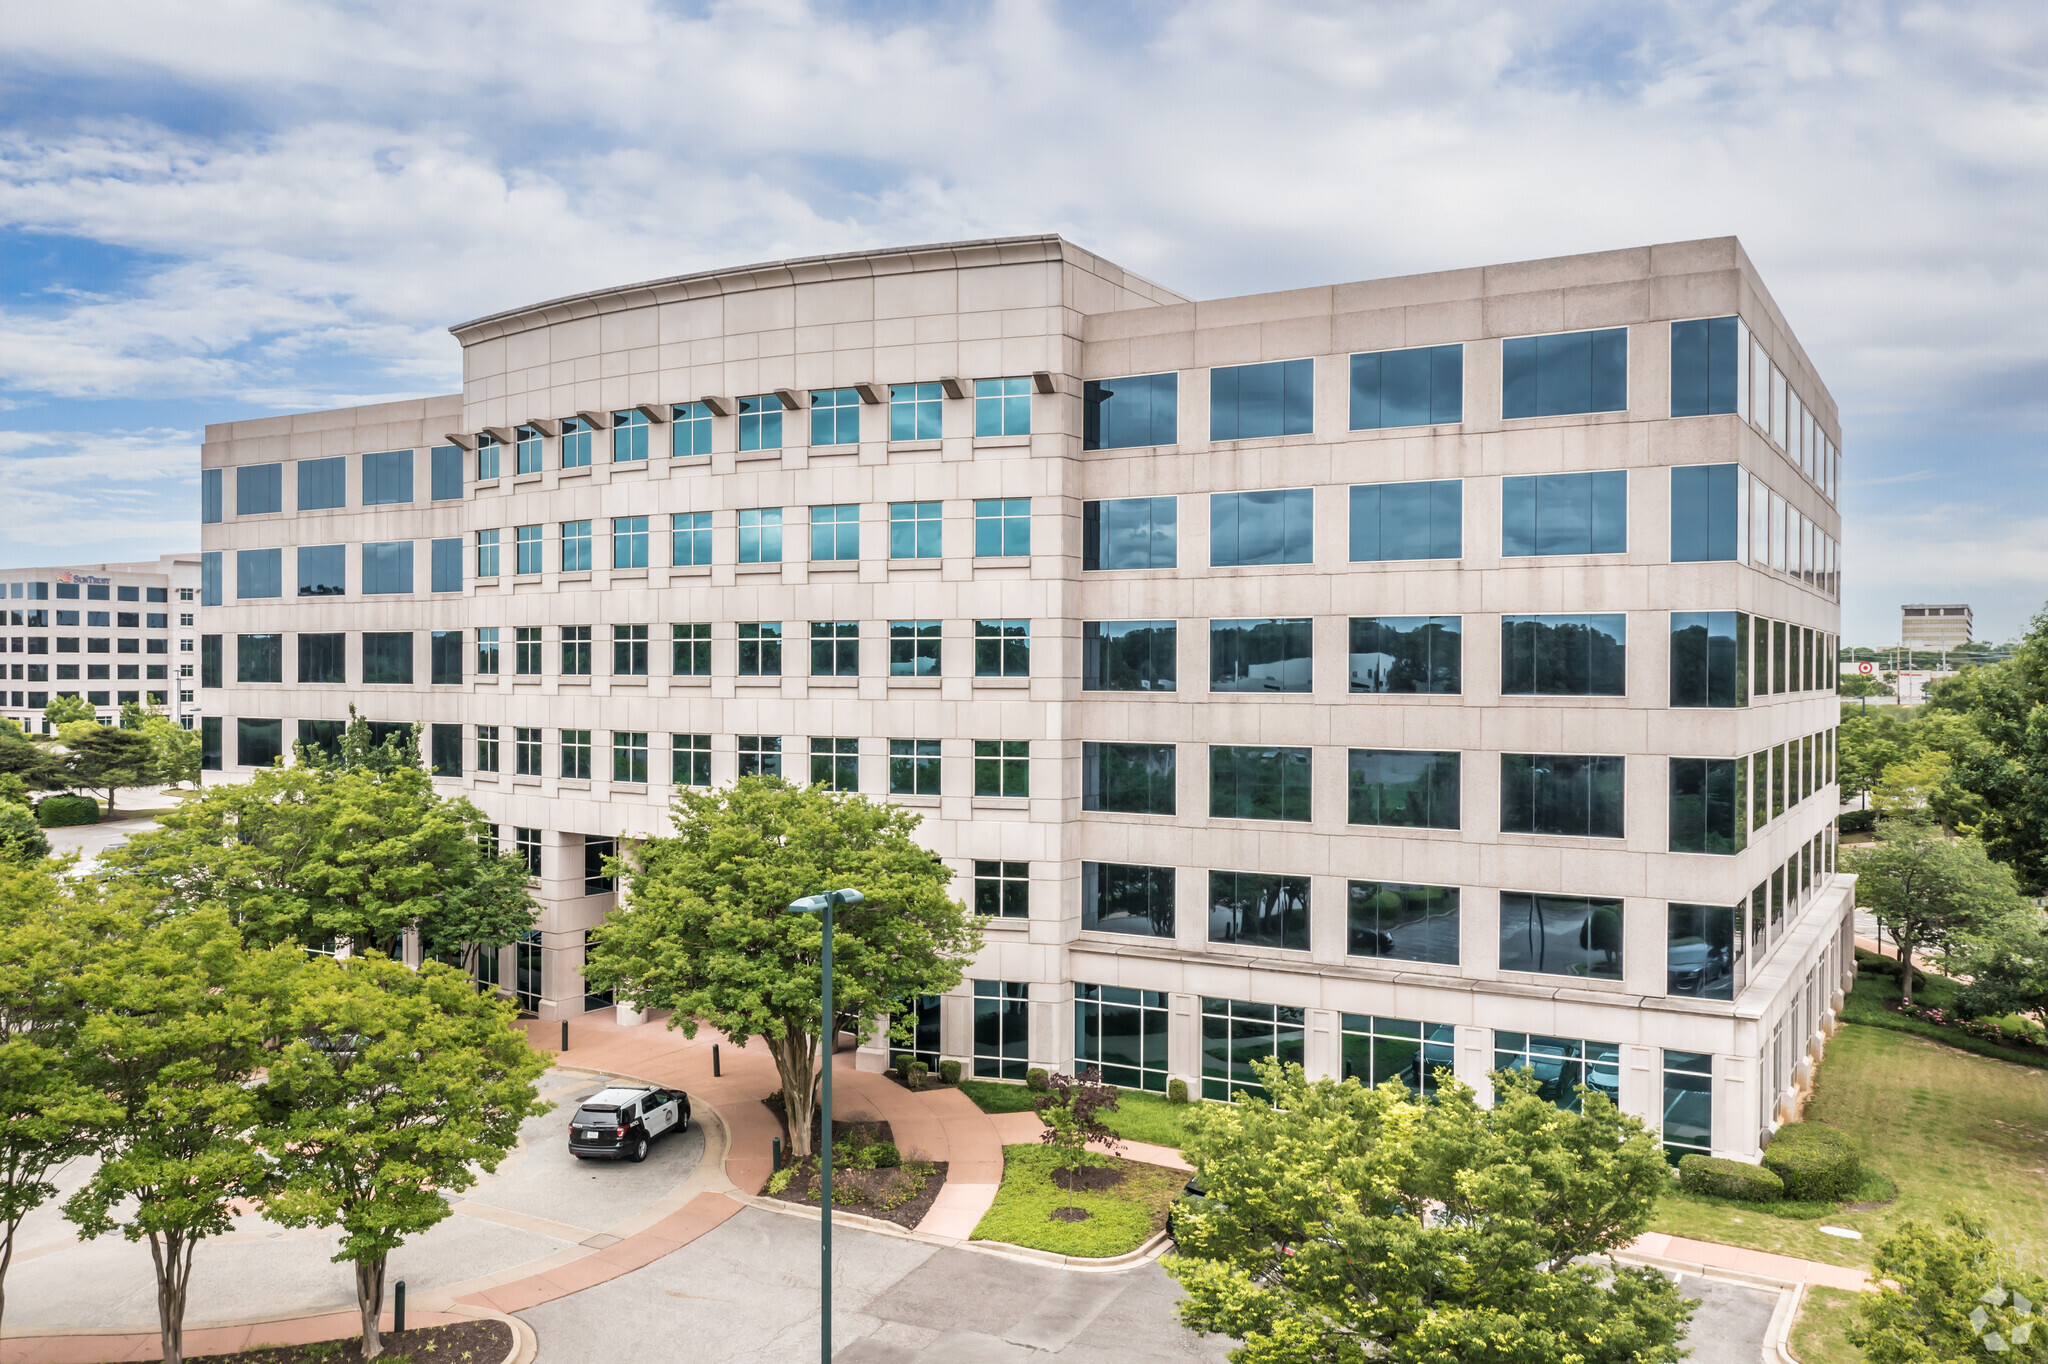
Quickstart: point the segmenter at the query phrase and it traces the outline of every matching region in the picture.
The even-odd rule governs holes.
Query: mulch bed
[[[1119,1167],[1082,1166],[1078,1171],[1055,1171],[1050,1178],[1055,1187],[1068,1192],[1102,1192],[1112,1188],[1124,1180],[1126,1171]],[[1080,1220],[1080,1218],[1067,1218],[1061,1220]],[[1076,1208],[1063,1211],[1081,1211]]]
[[[400,1357],[409,1357],[412,1364],[500,1364],[512,1350],[515,1334],[504,1321],[480,1319],[407,1330],[401,1333],[385,1332],[381,1337],[383,1352],[378,1358],[379,1364],[399,1364]],[[240,1353],[189,1357],[188,1364],[345,1364],[361,1364],[361,1337],[355,1337],[291,1346],[260,1346]]]
[[[868,1145],[880,1141],[894,1142],[893,1129],[887,1121],[855,1121],[834,1118],[833,1137],[835,1143],[855,1137],[861,1145]],[[779,1089],[761,1102],[775,1116],[781,1128],[785,1161],[791,1160],[794,1153],[782,1095]],[[821,1125],[822,1109],[814,1106],[812,1118],[814,1132]]]
[[[1093,1215],[1088,1210],[1076,1207],[1063,1207],[1052,1211],[1049,1215],[1051,1220],[1069,1223],[1086,1220]]]
[[[905,1162],[929,1173],[923,1175],[923,1187],[890,1209],[880,1206],[883,1200],[900,1191],[906,1181],[917,1179],[917,1174],[904,1168],[865,1170],[843,1168],[834,1164],[834,1209],[883,1220],[913,1230],[931,1208],[945,1182],[949,1162]],[[799,1173],[780,1194],[767,1193],[763,1196],[814,1208],[819,1206],[816,1173]]]

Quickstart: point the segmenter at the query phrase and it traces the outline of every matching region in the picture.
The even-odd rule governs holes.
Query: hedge
[[[1777,1201],[1784,1197],[1785,1182],[1770,1169],[1730,1159],[1690,1154],[1679,1160],[1678,1173],[1680,1186],[1688,1193],[1751,1202]]]
[[[1874,810],[1862,810],[1841,813],[1837,818],[1838,834],[1862,834],[1875,832],[1878,819],[1878,812]]]
[[[39,823],[46,828],[98,824],[101,816],[101,807],[93,797],[73,795],[53,795],[45,798],[38,803],[36,810]]]
[[[1782,1178],[1785,1198],[1802,1201],[1840,1201],[1853,1195],[1861,1181],[1860,1155],[1851,1140],[1835,1129],[1812,1123],[1787,1123],[1778,1129],[1762,1156],[1763,1165]]]

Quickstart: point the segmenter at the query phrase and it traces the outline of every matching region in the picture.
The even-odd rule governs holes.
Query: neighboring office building
[[[0,713],[39,733],[46,730],[41,712],[53,695],[83,696],[104,722],[117,720],[122,703],[133,701],[154,705],[190,729],[195,713],[199,555],[190,552],[149,562],[0,570],[0,608],[5,612],[4,680],[0,680]]]
[[[1972,642],[1973,615],[1968,604],[1908,604],[1901,607],[1901,645],[1908,650],[1949,650]]]
[[[464,323],[465,395],[211,426],[204,449],[208,764],[232,773],[334,732],[353,701],[378,723],[422,722],[443,788],[474,798],[535,865],[542,924],[489,972],[543,1018],[599,1007],[579,979],[586,936],[615,902],[601,862],[613,839],[667,832],[670,790],[771,770],[917,806],[964,899],[988,914],[986,946],[956,993],[918,1004],[915,1050],[991,1075],[1101,1063],[1114,1083],[1230,1095],[1257,1054],[1371,1079],[1447,1066],[1486,1092],[1492,1066],[1527,1063],[1563,1098],[1584,1077],[1687,1148],[1746,1158],[1793,1105],[1851,974],[1850,881],[1833,870],[1839,460],[1834,405],[1734,238],[1193,303],[1051,236],[796,260],[599,291]]]

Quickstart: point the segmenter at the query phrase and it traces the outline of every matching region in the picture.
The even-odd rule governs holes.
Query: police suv
[[[690,1103],[684,1092],[643,1086],[610,1086],[582,1101],[572,1119],[569,1146],[571,1154],[579,1158],[623,1159],[636,1162],[645,1160],[653,1140],[671,1132],[686,1132],[690,1122]]]

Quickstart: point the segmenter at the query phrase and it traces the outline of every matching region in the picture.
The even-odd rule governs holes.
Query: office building
[[[81,696],[89,702],[103,722],[116,722],[122,703],[139,702],[160,709],[190,729],[195,713],[199,555],[191,553],[146,562],[0,570],[0,608],[5,612],[4,680],[0,680],[0,714],[35,732],[48,732],[41,712],[54,695]]]
[[[987,936],[958,991],[914,1003],[917,1051],[996,1077],[1098,1064],[1115,1084],[1231,1097],[1263,1054],[1373,1081],[1530,1066],[1561,1103],[1584,1081],[1663,1129],[1669,1147],[1747,1158],[1794,1107],[1852,974],[1849,881],[1834,871],[1839,456],[1836,406],[1734,238],[1194,302],[1050,236],[837,255],[702,273],[523,306],[460,325],[462,394],[210,426],[203,454],[206,760],[225,777],[332,736],[352,701],[379,724],[419,723],[443,788],[473,798],[534,865],[542,922],[488,973],[544,1019],[598,1007],[579,974],[587,935],[616,903],[602,860],[616,840],[665,833],[673,790],[773,772],[912,806]]]
[[[1936,651],[1953,649],[1973,641],[1973,618],[1971,608],[1966,604],[1908,604],[1901,607],[1901,645],[1908,650]]]

